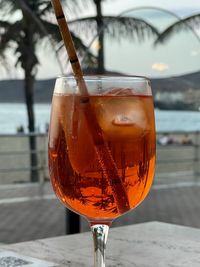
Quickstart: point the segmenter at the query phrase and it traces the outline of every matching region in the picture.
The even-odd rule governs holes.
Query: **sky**
[[[103,13],[106,15],[110,14],[117,15],[127,10],[140,7],[157,7],[166,9],[173,12],[182,17],[190,15],[199,12],[200,14],[200,1],[198,0],[145,0],[106,0],[103,5]],[[61,74],[60,68],[53,51],[48,47],[47,49],[44,44],[38,52],[40,63],[38,70],[37,78],[40,79],[53,78]],[[10,72],[6,73],[1,67],[0,79],[21,78],[23,77],[23,73],[20,69],[12,68]],[[88,9],[84,11],[84,14],[80,14],[83,16],[94,15],[94,10],[91,4]],[[195,54],[196,52],[200,55],[200,50],[197,43],[196,47],[192,48],[191,53]],[[13,55],[9,53],[9,59],[10,65],[14,65],[14,59]],[[161,62],[152,62],[152,64],[166,64]],[[115,43],[114,45],[115,49],[119,49]],[[70,18],[70,13],[69,15],[66,9],[66,13]],[[128,69],[130,64],[134,64],[129,62]],[[146,47],[141,48],[146,50]],[[194,61],[197,60],[194,56]],[[118,62],[116,60],[115,64]],[[170,45],[173,46],[173,43]],[[192,52],[194,49],[194,53]],[[130,70],[135,72],[134,70]],[[127,44],[124,45],[127,46]],[[110,52],[107,53],[110,54]]]
[[[111,12],[116,13],[120,13],[122,9],[123,10],[124,10],[137,7],[143,7],[147,6],[158,7],[170,10],[177,13],[178,14],[189,14],[198,10],[200,11],[200,1],[198,0],[175,0],[177,1],[171,0],[125,0],[121,1],[119,0],[115,1],[111,0],[107,0],[105,6],[105,8]],[[116,2],[115,3],[115,4],[112,3]]]

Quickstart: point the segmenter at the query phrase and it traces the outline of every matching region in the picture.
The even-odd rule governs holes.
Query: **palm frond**
[[[97,30],[96,21],[94,16],[91,16],[91,17],[76,19],[68,22],[70,30],[73,32],[76,32],[76,35],[80,35],[78,36],[84,35],[85,38],[88,38],[89,36],[93,36],[97,34]]]
[[[169,26],[166,30],[159,34],[159,35],[156,41],[155,40],[155,44],[162,43],[166,42],[168,40],[174,35],[184,30],[185,31],[190,31],[194,32],[194,27],[199,27],[200,25],[200,14],[196,14],[196,15],[191,16],[180,20]],[[200,40],[198,36],[196,34],[196,37]]]
[[[42,23],[45,29],[46,35],[47,37],[47,35],[51,36],[51,37],[54,41],[59,42],[62,40],[58,25],[47,21],[42,19],[41,18],[41,23]]]
[[[66,11],[70,13],[76,14],[76,15],[82,11],[83,9],[87,9],[89,6],[89,2],[93,3],[93,0],[88,1],[82,0],[66,0],[62,1],[65,6],[66,6]]]
[[[0,0],[0,8],[1,12],[3,12],[5,14],[11,14],[15,12],[19,9],[18,2],[19,1],[13,0],[7,0],[9,1],[5,0],[7,1],[3,0]]]
[[[148,38],[154,36],[158,36],[159,33],[155,27],[145,21],[141,19],[130,17],[123,17],[125,16],[118,17],[106,16],[103,18],[103,22],[105,26],[105,32],[109,34],[111,37],[116,38],[119,40],[122,38],[128,38],[132,40],[139,39],[137,40],[142,41],[146,38]]]
[[[3,29],[4,32],[6,28],[7,29],[11,24],[7,21],[0,20],[0,29],[1,33]]]
[[[104,25],[101,30],[103,32],[108,33],[111,37],[119,39],[124,38],[129,38],[136,39],[136,38],[141,41],[145,38],[149,38],[149,36],[158,36],[159,33],[155,27],[143,20],[135,18],[129,17],[120,17],[108,16],[104,16],[103,18],[102,16],[103,25]],[[93,36],[97,34],[97,32],[96,17],[91,17],[87,18],[84,18],[78,19],[71,21],[69,21],[70,29],[78,34],[84,33],[85,36],[93,35]]]
[[[57,43],[64,42],[62,42],[62,38],[60,33],[58,25],[44,20],[41,20],[49,36]],[[77,35],[72,32],[71,33],[72,37],[74,41],[76,47],[79,51],[81,50],[85,50],[86,48],[86,47],[81,39]],[[62,47],[63,43],[61,46]]]
[[[47,31],[53,42],[51,42],[52,48],[54,49],[57,56],[63,64],[64,65],[67,62],[63,62],[63,54],[66,54],[65,48],[63,43],[61,35],[59,29],[58,25],[44,20],[42,20],[42,22]],[[82,39],[72,32],[71,33],[72,37],[76,48],[80,57],[83,57],[85,54],[85,52],[87,49],[86,45],[83,43]],[[89,51],[87,54],[86,59],[85,57],[84,62],[87,67],[95,64],[96,62],[96,57]],[[62,67],[63,68],[64,66],[62,66]]]
[[[89,48],[83,43],[82,39],[77,36],[72,32],[71,35],[72,33],[73,42],[74,40],[75,48],[76,48],[78,52],[81,57],[85,56],[85,51]],[[96,59],[96,58],[89,50],[88,53],[85,59],[85,63],[86,61],[87,63],[88,64],[95,61]]]
[[[25,17],[29,18],[29,22],[30,20],[32,24],[36,24],[37,27],[34,29],[38,29],[44,36],[47,35],[46,29],[45,28],[42,22],[41,23],[41,19],[38,15],[37,17],[37,12],[32,11],[31,6],[27,5],[29,4],[23,0],[18,0],[19,5],[24,15],[24,17]],[[38,11],[38,5],[36,10]]]
[[[38,5],[39,13],[38,15],[41,16],[46,15],[46,13],[52,12],[52,6],[50,1],[43,1]]]
[[[8,47],[9,47],[11,42],[17,40],[21,33],[22,23],[22,21],[16,21],[15,23],[11,24],[10,23],[1,21],[0,25],[4,25],[3,32],[0,37],[0,54],[1,56]]]

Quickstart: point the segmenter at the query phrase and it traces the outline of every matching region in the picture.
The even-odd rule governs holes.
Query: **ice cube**
[[[113,91],[109,91],[109,96],[107,97],[100,98],[96,101],[95,106],[96,106],[97,118],[100,126],[105,135],[110,139],[116,139],[120,140],[127,139],[139,138],[139,137],[144,135],[144,132],[149,130],[150,126],[149,125],[147,110],[145,104],[145,99],[141,96],[136,95],[131,91],[127,88],[128,95],[118,95],[112,97],[112,93],[120,94],[124,91],[114,88]]]
[[[138,99],[130,99],[121,103],[121,106],[119,102],[119,106],[116,113],[114,115],[113,113],[114,117],[111,123],[115,126],[132,126],[135,128],[146,129],[147,127],[148,122],[147,121],[147,116],[144,104],[141,100],[137,98]]]

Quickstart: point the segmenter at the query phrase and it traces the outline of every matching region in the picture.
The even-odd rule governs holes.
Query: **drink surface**
[[[114,189],[117,183],[118,188],[125,191],[130,209],[135,208],[145,197],[149,191],[153,180],[155,160],[155,134],[153,104],[151,96],[139,95],[121,95],[123,96],[103,95],[89,96],[89,104],[84,102],[80,96],[70,95],[54,95],[53,97],[49,144],[49,167],[51,180],[54,190],[58,197],[67,207],[80,214],[94,220],[112,220],[128,210],[118,209]],[[88,127],[88,122],[84,111],[86,105],[90,105],[91,109],[94,110],[96,119],[98,123],[105,144],[111,154],[118,172],[119,180],[115,177],[107,177],[101,163],[96,151],[99,144],[95,142],[90,129],[94,126]],[[99,129],[94,129],[95,131],[99,131]],[[109,161],[107,164],[109,168]]]

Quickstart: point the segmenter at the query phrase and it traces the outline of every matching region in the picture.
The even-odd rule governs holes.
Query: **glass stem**
[[[105,267],[105,252],[107,239],[109,230],[109,226],[104,224],[96,224],[91,226],[91,230],[93,235],[94,247],[94,267]]]

